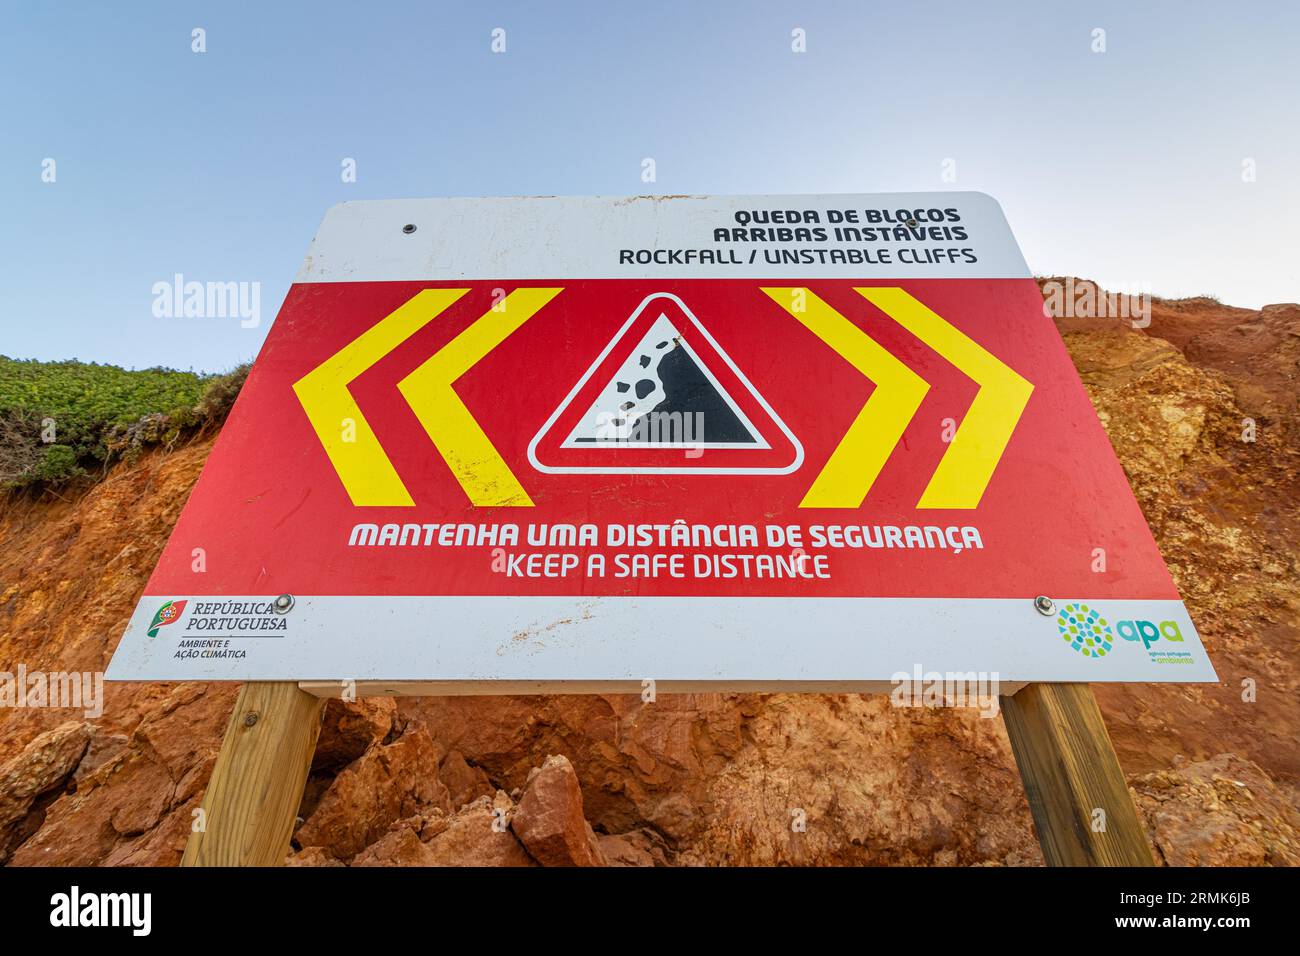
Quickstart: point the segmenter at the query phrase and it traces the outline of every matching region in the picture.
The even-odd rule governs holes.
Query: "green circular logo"
[[[1097,610],[1079,602],[1074,602],[1063,607],[1058,614],[1057,621],[1059,633],[1072,649],[1086,657],[1097,658],[1106,656],[1112,649],[1114,634],[1108,623]]]

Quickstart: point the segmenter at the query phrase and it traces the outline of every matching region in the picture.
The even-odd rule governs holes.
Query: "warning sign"
[[[1210,681],[1216,676],[997,204],[980,193],[845,196],[436,200],[342,204],[329,212],[110,666],[110,679],[412,680],[453,682],[476,691],[638,689],[646,679],[682,687],[873,689],[903,673],[979,673],[1007,681]]]
[[[540,471],[551,473],[664,474],[780,474],[794,469],[803,458],[797,439],[680,298],[668,292],[648,295],[591,364],[530,445],[530,462]],[[562,442],[546,441],[553,432],[566,436]],[[750,454],[715,454],[724,451]]]

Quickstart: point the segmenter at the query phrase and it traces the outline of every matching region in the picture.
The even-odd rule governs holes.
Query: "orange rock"
[[[495,791],[486,772],[481,768],[469,765],[459,750],[452,750],[444,759],[439,770],[439,777],[449,790],[451,798],[451,806],[458,808],[482,795],[491,795]]]
[[[597,834],[596,838],[607,865],[625,867],[648,867],[669,865],[668,858],[669,851],[662,837],[653,830],[641,829],[622,834],[612,835]]]
[[[1133,782],[1139,808],[1146,818],[1158,856],[1170,866],[1300,866],[1300,818],[1295,787],[1275,784],[1257,765],[1231,754],[1222,754],[1204,762],[1177,761],[1175,768],[1141,776]]]
[[[394,822],[431,808],[450,811],[450,795],[436,775],[442,752],[421,723],[410,721],[401,736],[389,743],[376,742],[359,758],[339,773],[321,797],[313,812],[297,830],[293,840],[301,847],[321,847],[337,858],[344,859],[354,856],[381,836]]]
[[[14,847],[25,840],[37,827],[40,821],[28,819],[38,798],[63,785],[72,775],[87,749],[90,738],[90,726],[83,722],[70,721],[36,737],[16,756],[0,767],[0,864],[7,860]]]
[[[392,729],[396,707],[392,698],[369,698],[347,703],[336,699],[328,700],[324,711],[321,729],[312,765],[313,770],[338,769],[354,761],[368,750],[372,744],[383,741]]]
[[[424,837],[432,851],[429,864],[452,866],[521,867],[537,865],[508,825],[510,802],[504,793],[498,792],[494,797],[482,796],[461,808],[433,833],[426,829]]]
[[[606,864],[603,855],[583,812],[582,794],[572,765],[565,756],[548,756],[544,764],[530,775],[523,795],[513,815],[511,828],[532,857],[544,866],[600,866]]]
[[[322,847],[309,847],[301,851],[289,855],[285,861],[285,866],[292,867],[341,867],[346,864],[329,855]]]
[[[395,823],[389,830],[359,853],[352,861],[352,866],[434,866],[434,851],[420,840],[419,833],[422,821],[418,816]]]

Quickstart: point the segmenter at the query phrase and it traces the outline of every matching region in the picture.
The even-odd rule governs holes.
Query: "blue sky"
[[[1295,60],[1300,4],[1091,3],[802,3],[10,3],[0,13],[0,257],[5,297],[0,354],[221,370],[255,355],[325,209],[340,200],[450,195],[829,192],[981,189],[999,198],[1035,272],[1083,274],[1113,285],[1143,283],[1162,296],[1209,294],[1244,307],[1300,299],[1300,76]],[[155,318],[152,285],[177,273],[198,281],[260,281],[263,322],[243,329],[237,319]],[[656,160],[657,182],[648,187],[639,177],[645,156]],[[491,30],[506,29],[506,53],[491,53]],[[207,53],[190,51],[194,27],[206,29]],[[791,52],[792,29],[806,30],[807,53]],[[342,183],[343,158],[357,161],[357,183]],[[56,160],[56,182],[41,182],[44,159]],[[1106,52],[1092,52],[1094,28],[1106,30]],[[944,159],[955,159],[956,183],[941,179]],[[1241,179],[1246,159],[1255,163],[1255,182]]]

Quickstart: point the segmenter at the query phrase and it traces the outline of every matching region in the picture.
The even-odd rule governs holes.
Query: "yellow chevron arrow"
[[[800,503],[801,508],[859,508],[927,392],[930,386],[872,338],[807,289],[766,288],[762,290],[875,384],[874,390]]]
[[[347,388],[352,381],[464,295],[468,289],[431,289],[420,292],[294,384],[296,394],[354,506],[412,506],[414,502]],[[352,421],[355,439],[345,441],[344,430],[347,419]]]
[[[901,288],[858,288],[859,293],[981,386],[917,505],[922,509],[971,509],[977,507],[1032,392],[1034,386]]]
[[[400,382],[398,387],[475,507],[508,506],[532,507],[532,501],[453,389],[451,385],[560,292],[561,288],[525,288],[515,290]]]

